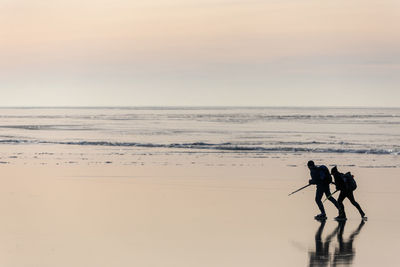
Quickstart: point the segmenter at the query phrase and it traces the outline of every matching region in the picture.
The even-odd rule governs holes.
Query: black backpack
[[[353,175],[349,172],[348,172],[343,175],[343,177],[344,183],[347,189],[351,191],[352,191],[356,190],[357,186],[356,182]]]
[[[329,184],[332,183],[332,178],[330,173],[327,167],[323,165],[322,165],[318,167],[320,172],[320,178],[325,184]]]

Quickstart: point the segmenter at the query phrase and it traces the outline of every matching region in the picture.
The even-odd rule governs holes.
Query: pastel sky
[[[0,0],[0,106],[138,106],[171,105],[314,106],[400,106],[400,1],[395,0],[165,0]]]

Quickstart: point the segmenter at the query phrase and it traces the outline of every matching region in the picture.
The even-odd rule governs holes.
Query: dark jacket
[[[346,190],[346,184],[344,180],[344,174],[339,172],[333,174],[334,180],[336,186],[336,190],[341,190],[339,191]]]
[[[311,177],[310,184],[323,185],[329,185],[332,181],[332,179],[328,169],[325,165],[321,165],[320,166],[316,166],[316,167],[311,169],[310,172]]]

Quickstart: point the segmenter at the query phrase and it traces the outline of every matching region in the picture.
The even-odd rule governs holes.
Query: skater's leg
[[[358,210],[362,218],[363,217],[365,216],[365,214],[358,203],[356,202],[354,198],[353,191],[349,192],[348,192],[347,196],[350,201]]]
[[[334,204],[336,208],[340,211],[340,208],[337,201],[332,197],[334,196],[330,196],[331,194],[329,187],[330,186],[326,186],[324,190],[325,192],[326,197],[330,197],[327,199]]]
[[[321,212],[321,214],[325,215],[326,214],[325,211],[324,207],[321,200],[324,192],[323,188],[319,186],[317,186],[315,198],[315,202],[316,202]]]
[[[346,193],[344,191],[340,191],[340,193],[338,199],[339,213],[339,217],[346,217],[345,210],[343,203],[343,202],[346,197]]]

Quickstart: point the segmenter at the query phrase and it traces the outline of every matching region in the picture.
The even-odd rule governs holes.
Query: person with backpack
[[[340,209],[338,203],[331,195],[329,184],[332,183],[332,178],[330,173],[327,167],[323,165],[317,167],[314,162],[311,160],[306,164],[310,170],[311,179],[309,180],[309,184],[316,184],[316,191],[315,200],[321,212],[322,213],[313,217],[318,220],[323,220],[327,219],[325,211],[323,204],[321,200],[324,192],[328,200],[332,202],[339,211]]]
[[[344,207],[343,202],[345,198],[348,198],[350,201],[357,209],[364,220],[367,218],[364,212],[359,205],[355,200],[353,192],[357,187],[357,185],[353,175],[349,172],[344,174],[339,172],[336,166],[331,169],[331,173],[334,177],[336,188],[340,193],[338,198],[339,210],[339,216],[334,219],[341,220],[347,220]]]

